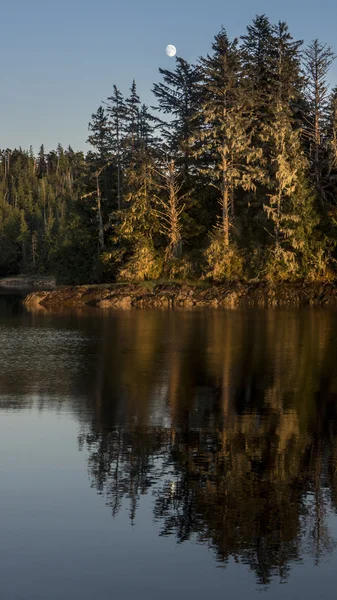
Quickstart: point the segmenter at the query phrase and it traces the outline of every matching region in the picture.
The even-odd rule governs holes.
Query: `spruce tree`
[[[110,153],[110,141],[108,121],[108,117],[103,107],[101,105],[94,114],[93,112],[88,128],[90,132],[91,132],[87,140],[93,148],[97,156],[98,162],[98,166],[102,167],[108,160]]]
[[[165,259],[168,263],[177,259],[181,258],[183,241],[182,236],[182,228],[181,217],[185,207],[183,203],[184,197],[181,193],[183,186],[179,177],[174,160],[172,160],[163,166],[160,172],[163,182],[160,186],[164,193],[162,198],[158,198],[159,204],[158,214],[161,222],[161,230],[167,239],[168,243],[165,252]]]
[[[248,190],[254,188],[254,180],[251,168],[253,158],[250,139],[252,134],[248,130],[248,111],[242,85],[242,68],[241,55],[237,39],[230,41],[225,30],[223,28],[215,38],[212,46],[213,54],[201,59],[202,85],[202,102],[200,106],[200,113],[202,124],[194,146],[196,155],[203,158],[201,170],[207,176],[210,186],[215,188],[221,209],[221,213],[215,233],[212,237],[211,251],[207,255],[210,263],[218,261],[225,267],[230,255],[228,251],[233,238],[235,214],[236,191],[240,188]],[[214,265],[210,265],[210,277]]]
[[[272,101],[275,90],[275,71],[274,67],[275,51],[275,43],[273,35],[273,28],[268,18],[264,15],[255,16],[253,23],[247,26],[247,33],[241,37],[242,41],[242,57],[245,80],[247,87],[247,98],[251,103],[254,108],[254,119],[257,124],[264,122],[268,119],[270,102]]]
[[[264,206],[269,222],[273,224],[271,235],[274,241],[271,247],[266,269],[267,276],[276,279],[286,279],[298,276],[307,266],[305,262],[310,253],[310,244],[314,228],[317,222],[313,206],[313,194],[309,186],[305,183],[306,173],[308,167],[301,141],[300,130],[294,129],[289,114],[289,109],[280,101],[275,108],[274,120],[265,129],[270,149],[270,158],[271,164],[269,178],[267,185],[269,190],[268,199]]]
[[[182,166],[185,179],[188,178],[193,160],[193,155],[191,151],[191,139],[196,129],[197,124],[196,119],[196,115],[198,111],[199,93],[199,85],[201,78],[201,72],[200,67],[193,66],[180,57],[176,57],[176,70],[158,69],[163,78],[163,82],[155,83],[153,87],[153,91],[158,103],[157,109],[165,115],[169,116],[169,121],[162,121],[161,126],[161,131],[163,139],[167,147],[167,151],[170,156],[174,158],[178,167]]]
[[[37,160],[38,170],[38,174],[39,178],[40,178],[44,177],[47,173],[48,168],[47,167],[47,163],[44,145],[42,144],[39,151]]]
[[[139,139],[139,129],[140,103],[140,99],[137,93],[136,83],[134,79],[132,85],[130,89],[130,95],[125,101],[125,133],[124,146],[129,150],[128,154],[132,157],[134,153],[138,143]]]
[[[27,223],[25,216],[25,211],[21,208],[20,215],[20,234],[17,241],[21,242],[21,267],[24,272],[28,266],[27,248],[29,239],[29,231]]]
[[[113,255],[119,262],[121,256],[125,255],[126,260],[125,267],[121,269],[120,274],[121,279],[150,279],[159,277],[161,272],[161,262],[156,247],[158,241],[160,226],[157,210],[159,189],[158,176],[153,155],[144,147],[138,149],[133,161],[126,173],[128,184],[128,192],[125,196],[122,222],[117,226],[113,242],[121,242],[120,247],[114,251]]]
[[[331,47],[322,43],[316,38],[308,47],[304,54],[304,65],[307,78],[307,89],[306,93],[308,109],[306,117],[306,125],[305,130],[309,145],[309,154],[311,165],[313,178],[320,202],[324,204],[326,200],[324,175],[322,171],[322,167],[324,160],[326,141],[326,135],[328,123],[329,97],[329,93],[328,74],[335,57]]]
[[[122,199],[123,175],[122,171],[123,163],[123,141],[125,133],[126,106],[123,96],[115,84],[113,87],[113,95],[109,97],[106,103],[107,106],[110,141],[112,153],[115,161],[117,172],[117,208],[120,212],[122,205]]]
[[[330,197],[329,199],[331,203],[335,202],[336,193],[337,167],[337,88],[334,88],[330,97],[328,119],[328,170],[327,177],[329,184],[329,191]]]
[[[156,131],[158,124],[158,119],[154,115],[150,113],[148,107],[143,103],[139,111],[138,120],[139,144],[139,148],[155,150],[158,152],[159,148],[159,142],[157,134],[156,136]]]

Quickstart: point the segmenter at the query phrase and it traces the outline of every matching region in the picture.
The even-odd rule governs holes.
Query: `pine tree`
[[[138,121],[139,143],[139,148],[152,151],[157,150],[158,152],[158,147],[159,141],[156,135],[156,129],[158,122],[157,118],[152,115],[149,111],[148,107],[143,103],[139,112]]]
[[[181,217],[185,207],[183,203],[184,196],[181,192],[183,185],[180,180],[175,163],[172,159],[161,171],[161,175],[164,181],[160,188],[164,191],[164,198],[158,198],[160,209],[159,207],[158,213],[161,223],[161,230],[167,239],[168,243],[165,253],[165,258],[166,262],[181,258],[182,252],[182,228]]]
[[[328,124],[328,171],[327,178],[330,184],[332,183],[332,189],[335,185],[336,188],[337,170],[337,88],[334,88],[331,94],[330,99],[329,105]],[[330,196],[331,202],[333,202],[335,197],[335,193],[330,189],[330,193],[333,196]]]
[[[33,269],[35,270],[37,262],[38,241],[38,238],[37,231],[33,231],[31,238],[31,252]]]
[[[303,257],[308,254],[308,246],[313,233],[313,228],[317,223],[313,207],[313,193],[305,183],[307,164],[301,143],[300,130],[294,130],[289,113],[281,102],[276,106],[274,119],[266,134],[270,148],[270,153],[272,174],[267,185],[270,190],[268,202],[264,206],[268,218],[273,224],[274,247],[272,247],[267,272],[270,277],[278,279],[293,277],[299,274]]]
[[[319,198],[322,204],[326,202],[325,185],[322,169],[322,165],[324,161],[329,102],[329,85],[327,79],[329,70],[335,58],[335,56],[330,46],[321,43],[316,38],[306,50],[304,54],[304,65],[307,78],[307,96],[308,112],[305,129],[309,145],[309,153],[312,169],[313,178]]]
[[[105,112],[104,108],[101,105],[96,112],[92,114],[91,121],[88,126],[90,133],[87,141],[91,144],[95,151],[99,160],[99,166],[102,167],[108,160],[110,153],[110,141],[108,121],[108,117]]]
[[[159,254],[156,250],[160,229],[160,224],[157,211],[159,187],[157,170],[153,157],[145,148],[140,148],[137,152],[135,159],[126,172],[128,183],[128,192],[125,197],[125,206],[122,220],[116,231],[118,237],[117,241],[122,242],[122,248],[114,252],[114,256],[119,258],[123,253],[127,257],[125,266],[120,271],[119,278],[142,280],[158,278],[161,274],[162,264]]]
[[[40,178],[44,177],[47,173],[48,168],[47,167],[46,155],[45,152],[44,145],[42,144],[39,151],[38,156],[37,162],[38,168],[38,177]]]
[[[123,97],[115,84],[113,87],[113,95],[108,98],[107,103],[107,110],[109,117],[109,130],[112,153],[115,159],[117,171],[117,206],[119,212],[122,206],[122,170],[123,156],[122,152],[123,142],[123,137],[125,133],[125,125],[126,109]]]
[[[290,120],[290,128],[298,130],[301,126],[301,110],[303,103],[304,78],[301,68],[300,55],[301,41],[294,41],[286,23],[282,22],[272,25],[265,15],[257,17],[247,29],[247,34],[243,36],[244,82],[250,110],[249,127],[252,133],[252,144],[256,152],[260,152],[258,175],[256,181],[256,190],[254,195],[247,195],[243,213],[243,218],[248,237],[257,251],[258,247],[257,239],[264,245],[268,245],[270,238],[270,222],[266,221],[268,201],[274,194],[273,186],[275,171],[275,135],[278,119],[284,127],[285,120]]]
[[[127,173],[129,191],[125,198],[125,210],[120,229],[122,235],[133,243],[137,244],[140,238],[152,238],[159,230],[158,220],[155,208],[156,204],[156,194],[158,194],[158,178],[154,161],[145,151],[138,154],[138,161],[134,162]]]
[[[139,127],[140,99],[137,93],[136,83],[134,79],[132,85],[130,89],[130,95],[125,101],[125,134],[124,145],[130,147],[129,154],[132,157],[136,149],[139,138]]]
[[[18,239],[21,243],[21,267],[24,271],[27,266],[27,245],[29,238],[29,231],[25,216],[25,211],[21,208],[20,215],[20,234]]]
[[[272,100],[275,89],[275,71],[273,66],[275,55],[275,43],[273,37],[273,28],[268,18],[264,15],[260,15],[255,17],[252,24],[247,26],[247,34],[241,37],[242,41],[242,51],[243,67],[247,89],[247,95],[254,108],[254,119],[257,124],[264,122],[268,119],[269,111],[269,105]]]
[[[275,47],[275,51],[272,63],[272,67],[275,74],[275,89],[272,95],[272,106],[276,103],[280,103],[289,109],[291,117],[299,120],[299,110],[302,104],[305,80],[301,65],[301,48],[303,44],[303,40],[294,40],[288,29],[288,25],[284,22],[279,21],[278,24],[272,27],[273,41]]]
[[[196,115],[198,111],[199,93],[199,85],[201,78],[201,71],[199,67],[192,66],[188,62],[177,56],[175,72],[165,69],[158,69],[163,78],[163,82],[154,84],[153,88],[153,92],[158,102],[158,109],[165,115],[169,115],[172,119],[168,122],[162,121],[161,128],[163,139],[167,145],[167,151],[170,156],[174,157],[177,165],[183,167],[185,180],[187,179],[193,162],[193,156],[191,150],[191,139],[197,126]]]
[[[231,230],[235,216],[235,194],[238,188],[250,189],[254,187],[254,182],[250,166],[253,156],[251,150],[250,139],[251,133],[248,132],[248,113],[241,84],[242,70],[241,55],[238,45],[238,40],[229,41],[226,31],[222,29],[216,37],[212,47],[213,54],[201,59],[201,63],[203,82],[203,101],[200,107],[200,112],[203,122],[194,146],[196,155],[205,157],[202,170],[208,177],[210,184],[217,190],[221,213],[218,230],[226,247],[230,245]]]

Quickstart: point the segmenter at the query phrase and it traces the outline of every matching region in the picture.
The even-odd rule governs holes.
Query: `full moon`
[[[174,57],[176,54],[176,47],[173,45],[168,45],[166,48],[166,52],[167,56],[172,57]]]

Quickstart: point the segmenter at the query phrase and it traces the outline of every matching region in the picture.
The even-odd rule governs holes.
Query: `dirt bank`
[[[323,305],[337,305],[337,282],[335,283],[286,283],[273,285],[265,283],[254,283],[248,284],[238,283],[207,286],[180,284],[117,284],[93,286],[62,287],[51,291],[44,289],[31,293],[25,298],[24,303],[27,307],[39,305],[46,307],[69,306],[80,306],[87,305],[105,309],[138,308],[150,308],[206,307],[277,306]]]

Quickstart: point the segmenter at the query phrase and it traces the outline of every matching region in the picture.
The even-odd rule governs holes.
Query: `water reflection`
[[[80,445],[86,445],[89,451],[89,471],[92,484],[104,495],[115,516],[124,496],[130,499],[130,520],[135,521],[138,498],[152,489],[155,498],[154,517],[160,523],[161,535],[175,535],[179,543],[193,538],[212,547],[223,566],[231,557],[246,564],[255,571],[258,582],[266,584],[276,574],[282,579],[287,578],[291,565],[309,552],[317,563],[334,548],[334,541],[329,532],[328,515],[336,509],[337,460],[336,416],[336,314],[322,311],[285,312],[269,311],[257,313],[218,313],[191,315],[137,313],[115,321],[113,344],[107,328],[104,333],[105,350],[97,371],[98,397],[93,423],[80,437]]]
[[[115,517],[127,498],[131,523],[137,523],[137,506],[143,494],[153,497],[153,516],[162,536],[174,536],[179,543],[192,539],[212,548],[218,564],[225,566],[231,558],[250,567],[259,583],[268,584],[275,575],[286,581],[293,565],[309,554],[317,565],[334,550],[335,542],[330,526],[331,516],[337,509],[337,372],[335,361],[337,346],[337,313],[329,310],[303,310],[172,312],[140,311],[106,314],[67,313],[56,318],[48,312],[35,317],[35,329],[30,331],[31,345],[19,367],[14,357],[25,334],[21,327],[16,327],[10,342],[3,340],[1,346],[6,367],[0,374],[0,385],[8,394],[6,407],[15,401],[15,396],[30,389],[48,394],[48,402],[63,402],[79,421],[79,449],[88,453],[88,471],[91,484],[104,499]],[[35,356],[34,378],[27,376]]]

